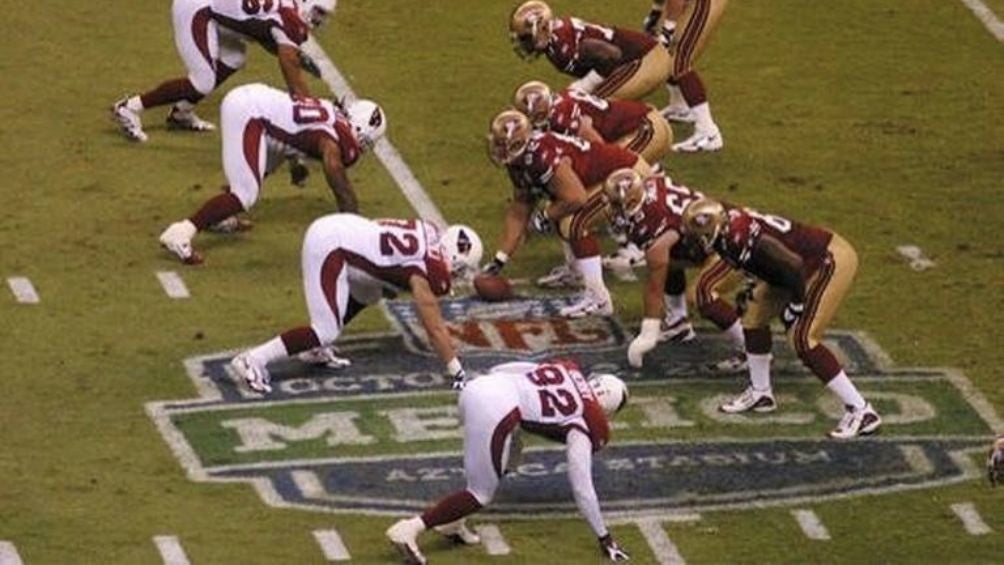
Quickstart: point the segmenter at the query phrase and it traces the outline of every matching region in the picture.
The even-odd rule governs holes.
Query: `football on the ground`
[[[512,286],[508,278],[497,275],[478,274],[472,282],[479,297],[484,300],[490,302],[494,302],[507,300],[513,296],[513,291]]]

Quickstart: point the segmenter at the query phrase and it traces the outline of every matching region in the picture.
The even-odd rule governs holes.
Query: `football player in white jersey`
[[[408,563],[426,563],[417,545],[417,536],[426,529],[435,528],[446,534],[464,531],[463,519],[489,504],[518,447],[513,445],[513,433],[518,429],[566,444],[568,474],[577,507],[597,538],[603,555],[612,560],[624,560],[629,557],[611,536],[605,524],[592,480],[592,453],[604,447],[609,438],[609,418],[622,408],[628,397],[626,385],[614,375],[596,375],[589,379],[585,378],[574,361],[564,359],[540,363],[514,362],[493,367],[488,373],[470,380],[459,396],[460,419],[463,424],[464,465],[467,487],[443,498],[420,515],[398,521],[387,530],[386,535]]]
[[[271,377],[266,365],[272,361],[303,353],[303,359],[336,367],[344,366],[347,361],[336,356],[332,345],[344,328],[364,307],[377,303],[386,291],[411,293],[430,343],[445,365],[455,388],[463,388],[465,375],[442,317],[437,297],[449,293],[452,278],[476,271],[482,255],[482,245],[476,233],[467,226],[454,225],[442,233],[438,227],[425,221],[393,219],[372,220],[353,214],[342,213],[320,217],[306,230],[302,250],[302,271],[305,296],[311,324],[285,331],[272,339],[234,357],[230,366],[253,391],[264,393],[272,391]]]
[[[290,156],[313,158],[321,161],[326,179],[341,212],[358,212],[357,198],[345,171],[386,132],[386,118],[381,108],[370,100],[357,100],[347,103],[344,111],[329,100],[297,96],[260,84],[250,84],[233,89],[224,98],[221,108],[223,167],[228,183],[224,193],[211,198],[190,218],[171,224],[160,236],[161,244],[188,265],[201,263],[202,256],[192,248],[191,240],[197,232],[216,226],[225,228],[237,225],[235,215],[251,208],[258,199],[264,178]]]
[[[187,76],[168,80],[140,95],[129,96],[115,103],[112,108],[112,116],[128,139],[144,143],[148,138],[142,127],[140,115],[144,109],[170,104],[174,104],[167,120],[168,128],[201,131],[216,129],[211,123],[201,119],[193,111],[194,106],[246,63],[246,42],[255,42],[276,55],[289,91],[295,94],[310,96],[303,70],[317,74],[316,66],[301,51],[301,46],[309,38],[309,30],[320,25],[335,8],[337,0],[173,0],[172,17],[176,48],[188,72]]]

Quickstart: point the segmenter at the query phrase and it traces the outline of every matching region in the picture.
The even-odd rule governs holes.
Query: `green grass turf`
[[[393,559],[380,534],[389,520],[271,509],[248,486],[190,483],[142,409],[145,401],[194,396],[179,361],[187,356],[252,344],[304,318],[298,268],[299,239],[310,220],[335,208],[318,174],[303,192],[289,187],[281,175],[269,181],[254,215],[257,230],[234,240],[205,236],[197,241],[208,257],[205,268],[182,270],[194,298],[175,302],[164,297],[153,272],[181,268],[157,248],[156,236],[167,223],[188,214],[222,184],[218,135],[167,134],[160,125],[164,111],[146,113],[150,144],[126,144],[108,120],[107,107],[122,94],[148,88],[182,70],[170,35],[169,2],[57,2],[6,13],[0,72],[5,78],[0,125],[0,275],[28,275],[43,297],[38,307],[0,298],[2,389],[0,404],[0,539],[15,541],[26,563],[153,563],[159,560],[149,537],[165,532],[180,536],[193,563],[321,563],[310,529],[336,526],[359,562]],[[958,0],[803,2],[793,0],[731,2],[718,35],[698,64],[727,144],[722,154],[673,157],[666,165],[683,183],[773,212],[830,226],[853,242],[862,258],[859,278],[835,325],[866,330],[902,365],[960,367],[1000,412],[1004,407],[997,317],[1004,307],[1001,236],[1004,217],[1004,49]],[[508,189],[504,174],[487,163],[483,141],[486,124],[523,79],[561,80],[544,62],[524,64],[510,52],[503,23],[514,2],[392,2],[346,2],[320,40],[358,91],[379,100],[388,111],[391,139],[448,218],[470,223],[490,242],[496,238]],[[1004,494],[970,482],[951,487],[814,505],[835,539],[827,543],[807,541],[784,509],[707,513],[701,522],[666,527],[689,562],[992,562],[1002,559]],[[580,520],[503,524],[514,562],[589,562],[596,559],[594,541]],[[383,216],[410,215],[407,203],[375,160],[369,156],[352,173],[365,212]],[[647,8],[646,2],[554,2],[588,19],[636,27]],[[510,268],[515,277],[540,274],[561,256],[552,241],[533,240]],[[947,505],[972,500],[996,532],[979,538],[965,535]],[[252,46],[249,66],[226,85],[281,80],[273,60]],[[901,243],[919,244],[938,264],[934,270],[913,273],[894,253]],[[484,555],[477,549],[453,550],[431,541],[426,550],[439,563],[472,562]],[[619,525],[613,531],[643,564],[652,559],[637,528]],[[617,283],[620,313],[628,321],[639,316],[638,287]],[[383,327],[382,316],[370,313],[353,324],[356,330]],[[215,120],[221,91],[202,104],[203,116]]]

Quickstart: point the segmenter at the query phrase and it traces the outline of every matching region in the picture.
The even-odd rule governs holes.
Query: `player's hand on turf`
[[[1004,435],[997,438],[988,455],[987,464],[987,474],[992,487],[1004,482]]]
[[[625,561],[630,559],[629,554],[617,544],[610,534],[599,538],[599,544],[602,552],[610,561]]]
[[[652,8],[648,14],[643,20],[642,25],[644,31],[649,34],[654,35],[660,17],[662,13],[662,8]]]
[[[306,182],[309,176],[310,172],[306,165],[297,158],[289,158],[289,164],[290,182],[294,187],[302,188],[306,186]]]
[[[498,276],[506,264],[508,256],[499,250],[495,255],[491,261],[482,267],[481,272],[486,275],[493,276]]]
[[[804,307],[803,303],[793,303],[788,304],[785,308],[781,316],[782,322],[786,331],[790,330],[800,317],[804,311]]]
[[[458,391],[458,392],[463,390],[466,384],[466,371],[462,368],[452,375],[452,382],[451,386],[453,390]]]
[[[321,74],[319,68],[313,59],[308,55],[300,51],[299,58],[301,67],[303,70],[316,78],[320,78]]]

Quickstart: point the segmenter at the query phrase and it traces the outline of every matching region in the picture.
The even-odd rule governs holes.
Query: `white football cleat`
[[[400,520],[386,530],[385,535],[400,553],[405,563],[419,565],[423,565],[428,562],[425,557],[418,548],[417,541],[417,537],[425,528],[421,518],[416,516],[412,518]]]
[[[760,413],[772,412],[776,410],[777,404],[770,390],[760,391],[749,385],[741,394],[731,401],[719,406],[719,411],[731,414],[749,411]]]
[[[466,525],[466,520],[462,518],[453,522],[434,527],[435,531],[448,538],[456,544],[471,545],[478,545],[481,541],[481,537]]]
[[[137,142],[146,142],[149,138],[142,128],[142,124],[139,113],[127,107],[127,103],[128,97],[116,102],[111,109],[112,116],[119,126],[123,133],[129,140]]]
[[[829,438],[843,440],[853,438],[859,436],[871,435],[877,431],[881,424],[881,418],[868,402],[863,408],[856,410],[847,406],[847,410],[836,427],[828,433]]]
[[[194,250],[191,244],[191,239],[197,231],[194,225],[188,220],[172,223],[160,236],[159,240],[162,246],[169,251],[177,256],[183,263],[191,265],[200,264],[204,261],[200,253]]]
[[[661,115],[668,121],[686,123],[692,123],[696,121],[690,108],[684,105],[668,105],[660,111]]]
[[[271,377],[266,367],[255,362],[247,351],[236,356],[231,360],[230,365],[234,371],[253,391],[261,393],[268,393],[272,392],[272,387],[270,383]]]
[[[337,355],[337,350],[333,345],[317,347],[300,353],[297,356],[299,360],[307,364],[322,365],[332,369],[342,369],[350,366],[352,362],[348,359]]]
[[[562,264],[555,267],[546,275],[539,278],[535,281],[537,286],[548,289],[555,289],[578,288],[582,288],[582,276],[567,264]]]
[[[202,119],[195,114],[193,110],[183,110],[175,106],[167,116],[166,123],[168,129],[183,130],[202,132],[215,130],[216,126],[212,123]]]
[[[672,146],[672,151],[690,153],[704,151],[712,152],[722,149],[724,144],[723,139],[719,130],[715,129],[714,131],[707,132],[695,131],[693,135],[681,142],[677,143]]]
[[[563,317],[572,318],[579,318],[589,316],[598,316],[605,317],[613,315],[613,307],[609,292],[605,293],[605,296],[600,296],[593,291],[586,289],[577,301],[559,310],[559,315]]]
[[[692,325],[687,316],[682,316],[669,312],[661,322],[659,342],[670,342],[685,343],[696,339],[696,334]]]

